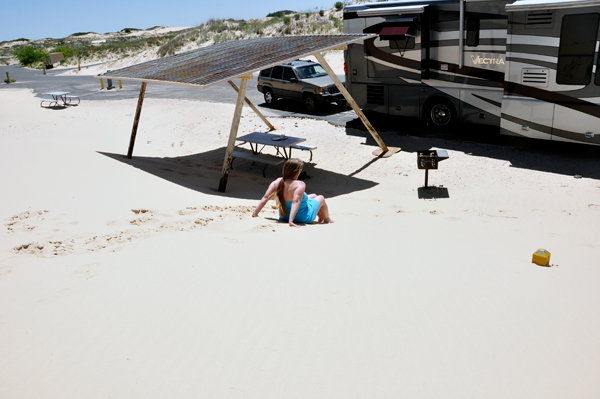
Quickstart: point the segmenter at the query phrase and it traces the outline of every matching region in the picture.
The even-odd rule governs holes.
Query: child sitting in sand
[[[285,162],[283,168],[283,177],[279,178],[271,183],[263,197],[252,214],[253,217],[257,217],[259,213],[274,194],[279,208],[280,220],[284,221],[288,221],[290,226],[300,227],[294,223],[312,223],[318,215],[318,223],[333,223],[329,215],[328,207],[323,196],[314,194],[307,195],[305,192],[306,184],[298,179],[303,167],[303,161],[293,158]]]

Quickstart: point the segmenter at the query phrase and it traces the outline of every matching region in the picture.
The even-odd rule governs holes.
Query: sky
[[[156,26],[184,27],[201,25],[211,18],[240,19],[264,18],[267,14],[281,10],[306,11],[332,8],[337,0],[305,0],[299,3],[291,0],[225,0],[221,1],[179,0],[107,0],[100,2],[94,2],[87,0],[65,1],[25,1],[21,0],[9,1],[1,0],[0,5],[2,12],[0,24],[0,42],[24,38],[35,40],[46,38],[63,38],[77,32],[94,32],[99,33],[116,32],[126,28],[145,29]]]

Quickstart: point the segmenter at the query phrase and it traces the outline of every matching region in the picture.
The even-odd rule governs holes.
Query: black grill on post
[[[417,159],[418,169],[425,169],[425,188],[429,187],[428,186],[428,170],[433,169],[438,170],[438,163],[444,160],[449,158],[448,152],[445,150],[424,150],[422,151],[417,151]]]

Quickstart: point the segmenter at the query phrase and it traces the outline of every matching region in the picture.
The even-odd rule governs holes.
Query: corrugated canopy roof
[[[269,37],[228,41],[167,57],[112,71],[96,76],[102,78],[183,85],[197,87],[206,87],[230,80],[283,63],[295,60],[319,52],[330,50],[375,36],[371,34],[345,34],[341,35],[324,35]]]

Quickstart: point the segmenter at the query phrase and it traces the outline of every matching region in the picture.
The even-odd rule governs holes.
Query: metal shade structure
[[[238,92],[238,96],[224,162],[219,191],[225,191],[243,105],[245,101],[272,131],[274,128],[251,102],[245,96],[248,80],[252,78],[252,73],[287,62],[314,55],[325,69],[348,103],[356,112],[380,147],[376,155],[388,156],[398,151],[390,151],[322,56],[322,51],[345,49],[347,45],[376,36],[372,34],[341,34],[337,35],[320,35],[269,37],[230,41],[213,45],[112,71],[94,77],[101,78],[141,82],[141,88],[127,157],[131,159],[147,82],[154,83],[203,88],[209,87],[226,81]],[[232,80],[241,77],[241,86],[239,90]]]
[[[377,35],[353,34],[344,35],[324,35],[269,37],[240,40],[233,40],[208,46],[167,57],[108,72],[97,76],[103,78],[179,85],[204,88],[245,76],[258,71],[320,52],[336,49],[351,43],[367,39]]]

